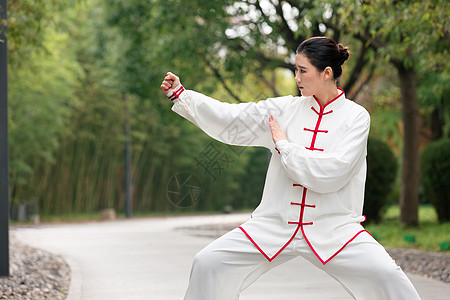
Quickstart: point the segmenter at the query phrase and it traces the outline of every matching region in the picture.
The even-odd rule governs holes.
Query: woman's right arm
[[[197,92],[190,90],[184,90],[178,79],[179,78],[169,72],[161,86],[162,91],[175,103],[171,109],[193,123],[213,138],[220,141],[231,145],[250,146],[263,146],[269,148],[273,148],[272,138],[268,123],[269,115],[277,116],[282,119],[284,112],[282,107],[291,97],[264,100],[257,103],[253,102],[236,104],[221,102]]]

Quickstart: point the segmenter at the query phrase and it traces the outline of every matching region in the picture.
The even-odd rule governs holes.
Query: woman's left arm
[[[367,141],[370,124],[370,117],[366,110],[362,110],[356,118],[348,131],[337,147],[335,152],[325,152],[312,151],[293,143],[288,142],[277,125],[275,120],[270,120],[271,130],[273,139],[281,155],[281,162],[288,176],[297,183],[302,185],[307,188],[319,193],[325,193],[334,192],[342,188],[356,173],[361,167],[365,161],[367,150]]]

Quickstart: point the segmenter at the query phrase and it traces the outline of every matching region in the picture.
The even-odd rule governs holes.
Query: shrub
[[[269,153],[267,149],[254,147],[255,148],[247,149],[246,151],[250,157],[242,175],[239,177],[238,181],[240,186],[236,194],[233,206],[237,209],[254,209],[260,203],[264,186],[266,173],[267,172],[269,157]]]
[[[383,210],[388,202],[388,196],[392,191],[397,171],[398,166],[396,158],[394,154],[387,144],[380,140],[370,137],[368,141],[367,165],[368,165],[365,191],[364,210],[368,222],[375,221],[377,224],[381,219],[381,214]]]
[[[440,222],[449,221],[450,219],[450,139],[442,139],[431,143],[424,148],[421,154],[420,166],[421,170],[421,182],[424,192],[424,196],[435,208]]]

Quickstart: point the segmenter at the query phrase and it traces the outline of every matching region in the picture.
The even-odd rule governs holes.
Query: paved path
[[[210,242],[212,238],[196,237],[174,229],[181,226],[202,224],[245,221],[247,214],[224,215],[195,217],[175,217],[122,220],[111,222],[102,222],[56,225],[13,229],[12,233],[21,241],[31,246],[40,248],[64,256],[72,269],[72,277],[68,300],[113,300],[117,299],[175,300],[181,300],[187,285],[193,255]],[[267,273],[241,295],[241,300],[326,299],[351,299],[339,284],[305,260],[298,258]],[[440,300],[449,299],[450,285],[437,281],[424,278],[420,276],[408,274],[423,300]]]

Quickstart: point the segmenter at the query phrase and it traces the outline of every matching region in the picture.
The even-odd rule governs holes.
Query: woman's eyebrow
[[[296,68],[303,69],[308,69],[306,67],[299,65],[295,65]]]

